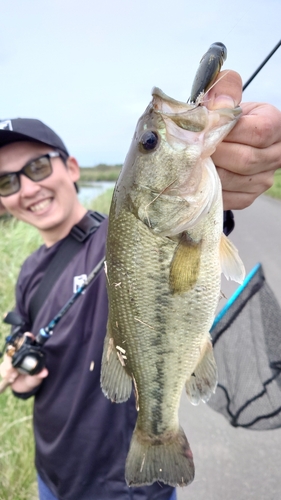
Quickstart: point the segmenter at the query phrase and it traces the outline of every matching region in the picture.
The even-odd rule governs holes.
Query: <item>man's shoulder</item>
[[[108,218],[106,215],[105,218],[101,223],[97,230],[88,236],[88,238],[86,239],[84,247],[86,248],[89,247],[95,248],[97,252],[99,247],[104,247],[106,243],[107,234],[108,228]]]
[[[28,256],[25,260],[22,265],[22,269],[24,267],[28,267],[32,266],[33,267],[35,262],[38,262],[42,260],[46,254],[48,249],[47,248],[45,245],[46,244],[43,244]]]
[[[64,240],[61,240],[49,248],[44,245],[41,246],[30,255],[24,262],[21,268],[20,274],[19,276],[20,280],[27,276],[39,273],[44,272],[52,260],[59,250]],[[95,255],[99,255],[100,252],[105,251],[108,225],[107,215],[101,223],[97,231],[96,231],[87,238],[84,245],[82,245],[78,252],[80,259],[84,253],[85,256],[91,254],[91,258],[95,259]]]

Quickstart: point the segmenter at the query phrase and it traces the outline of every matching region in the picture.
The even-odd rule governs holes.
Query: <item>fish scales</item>
[[[187,485],[193,480],[194,472],[192,453],[185,435],[179,425],[178,412],[181,394],[184,387],[192,403],[198,404],[200,400],[207,401],[216,388],[217,374],[209,334],[219,298],[221,269],[232,278],[240,280],[244,270],[235,249],[222,235],[222,199],[220,181],[210,157],[216,145],[233,126],[240,115],[240,108],[212,112],[171,99],[155,88],[152,102],[139,120],[132,144],[114,192],[109,218],[106,261],[109,304],[109,319],[102,363],[101,384],[105,395],[114,401],[121,402],[129,398],[133,382],[139,414],[126,463],[126,480],[129,485],[141,485],[159,481],[173,485]],[[148,145],[148,151],[143,149],[143,144]]]

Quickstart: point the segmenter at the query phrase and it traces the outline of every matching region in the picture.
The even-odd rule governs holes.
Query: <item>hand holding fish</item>
[[[249,102],[240,104],[243,112],[239,121],[223,142],[219,144],[212,158],[217,168],[222,184],[224,209],[242,209],[252,204],[256,198],[272,185],[275,170],[281,167],[281,111],[269,104]],[[239,104],[242,94],[242,84],[240,76],[232,71],[222,71],[217,79],[217,83],[208,93],[205,98],[205,105],[210,109],[215,109],[223,107],[232,107]]]

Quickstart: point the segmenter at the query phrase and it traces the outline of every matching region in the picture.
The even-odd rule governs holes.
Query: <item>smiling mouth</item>
[[[45,200],[35,204],[29,207],[29,209],[33,212],[38,212],[42,210],[47,207],[51,203],[52,199],[50,198],[49,198]]]

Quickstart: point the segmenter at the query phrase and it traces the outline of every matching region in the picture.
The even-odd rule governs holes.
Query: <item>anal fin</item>
[[[132,389],[132,378],[126,371],[124,367],[125,363],[122,356],[122,351],[117,351],[111,332],[109,321],[108,320],[107,331],[104,343],[101,371],[101,377],[100,381],[102,390],[106,397],[117,403],[125,402],[129,399]]]
[[[210,340],[208,340],[202,357],[193,373],[186,383],[186,393],[192,404],[198,405],[200,401],[207,402],[215,391],[217,384],[217,368],[215,359],[213,353],[213,348]]]

